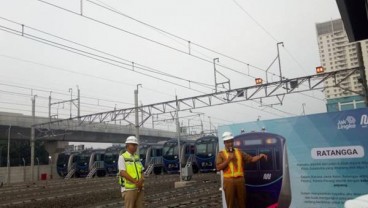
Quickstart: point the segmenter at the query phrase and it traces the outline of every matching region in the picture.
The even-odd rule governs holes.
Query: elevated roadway
[[[36,140],[62,141],[73,142],[88,142],[111,143],[122,143],[126,137],[135,134],[135,127],[131,125],[108,124],[104,123],[95,123],[82,126],[78,125],[78,121],[71,121],[65,125],[53,125],[49,127],[54,130],[45,135],[42,129],[36,129]],[[3,140],[8,138],[8,130],[11,125],[11,139],[25,140],[30,138],[31,126],[34,124],[50,122],[50,119],[45,117],[36,117],[34,122],[31,116],[21,114],[0,112],[0,139]],[[176,133],[168,131],[140,127],[140,138],[142,142],[156,142],[176,137]]]

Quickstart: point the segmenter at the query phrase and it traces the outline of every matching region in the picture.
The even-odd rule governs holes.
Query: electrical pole
[[[80,123],[81,118],[80,117],[80,90],[78,84],[77,86],[77,96],[78,94],[77,101],[78,104],[77,109],[78,120]]]
[[[181,154],[180,137],[180,131],[179,114],[179,105],[178,101],[177,96],[175,96],[176,100],[176,128],[177,134],[178,150],[178,155],[179,165],[180,181],[182,181],[182,176],[181,159]]]
[[[31,136],[30,140],[31,148],[31,182],[35,181],[34,180],[34,167],[35,149],[35,129],[33,125],[35,124],[35,103],[36,95],[34,95],[32,99],[32,124],[33,124],[31,128]]]
[[[210,127],[210,133],[212,133],[212,126],[211,117],[209,116],[208,115]]]
[[[214,74],[215,88],[215,92],[217,92],[217,86],[216,71],[216,59],[218,63],[219,62],[219,58],[214,58],[213,60],[214,70]]]
[[[135,135],[138,141],[139,141],[139,114],[138,109],[139,111],[138,104],[138,87],[143,85],[139,84],[137,84],[137,88],[134,91],[135,108]]]
[[[190,120],[192,119],[188,119],[187,122],[187,128],[186,129],[187,135],[190,135],[191,131],[190,130]]]
[[[201,134],[205,133],[204,132],[203,123],[201,118],[200,117],[201,127]]]
[[[356,44],[358,62],[360,71],[360,78],[363,89],[364,100],[365,102],[365,106],[368,107],[368,92],[367,81],[364,64],[363,56],[362,55],[361,44],[362,43],[358,42]]]
[[[71,93],[70,106],[70,118],[72,118],[72,112],[73,98],[72,93],[73,95],[73,89],[71,88],[69,88],[69,92]]]
[[[152,122],[152,129],[154,129],[154,116],[153,114],[151,118]]]
[[[281,64],[279,51],[279,47],[280,43],[284,48],[284,46],[283,42],[278,42],[277,45],[277,54],[279,67],[280,77],[280,81],[282,81],[283,77],[282,78]]]
[[[218,85],[221,85],[223,89],[227,83],[228,86],[228,90],[232,89],[231,88],[230,79],[228,78],[223,74],[219,71],[217,71],[216,66],[216,61],[219,62],[219,58],[215,58],[213,59],[214,73],[215,89],[215,93],[219,92],[218,91]],[[220,76],[228,81],[218,82],[217,78],[217,74],[222,75]]]
[[[80,99],[80,90],[78,84],[77,86],[77,98],[73,99],[73,93],[72,95],[73,89],[71,88],[69,88],[69,92],[71,93],[71,98],[70,100],[66,100],[52,103],[51,100],[51,95],[52,91],[50,91],[49,100],[49,119],[50,123],[52,122],[52,118],[53,116],[51,113],[51,109],[52,105],[56,105],[67,103],[71,104],[70,105],[70,118],[72,118],[72,105],[75,105],[77,109],[77,118],[79,122],[81,121],[80,108],[81,110]],[[50,125],[49,128],[51,128]],[[57,113],[56,116],[58,113],[57,111]]]
[[[52,106],[51,101],[51,93],[53,92],[50,92],[49,99],[49,106],[48,104],[49,110],[49,115],[48,113],[49,117],[50,123],[52,119],[51,118],[51,104]]]
[[[116,112],[116,109],[117,105],[115,103],[114,112]],[[114,119],[114,123],[116,126],[116,119]]]
[[[141,111],[141,121],[145,120],[144,119],[144,113],[145,112]],[[143,104],[141,101],[141,109],[143,109]],[[144,125],[142,122],[142,127],[143,129]]]
[[[80,15],[83,16],[83,0],[80,0]]]
[[[11,129],[11,125],[9,125],[8,134],[8,142],[7,157],[7,183],[9,186],[10,182],[10,141]]]

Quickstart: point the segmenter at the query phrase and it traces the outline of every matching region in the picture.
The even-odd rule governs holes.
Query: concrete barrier
[[[11,167],[10,170],[10,183],[29,182],[31,181],[31,167],[29,166],[24,166],[26,167],[20,166],[16,166],[18,167]],[[57,173],[54,164],[53,166],[52,173],[51,171],[51,167],[48,165],[40,165],[39,168],[36,164],[34,167],[34,181],[41,180],[41,174],[47,174],[48,178],[47,179],[53,178],[54,179],[60,179],[59,175]],[[0,167],[0,183],[1,185],[1,179],[5,185],[8,181],[7,176],[7,167]]]

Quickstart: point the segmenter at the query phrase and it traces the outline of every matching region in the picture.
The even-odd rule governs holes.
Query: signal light
[[[320,66],[316,67],[316,73],[319,74],[324,72],[325,71],[324,67]]]
[[[257,85],[262,84],[263,83],[263,79],[261,78],[256,78],[255,81]]]

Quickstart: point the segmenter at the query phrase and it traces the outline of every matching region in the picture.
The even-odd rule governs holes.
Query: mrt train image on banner
[[[235,137],[234,146],[253,156],[262,153],[268,155],[268,160],[245,165],[246,194],[247,208],[255,207],[260,208],[276,207],[281,208],[343,208],[346,201],[368,194],[368,108],[357,109],[338,112],[325,113],[268,120],[263,120],[225,125],[218,128],[218,135],[222,135],[226,131],[232,132]],[[219,150],[224,149],[224,143],[220,137],[219,142]]]
[[[267,155],[268,159],[266,160],[261,160],[255,163],[249,163],[245,164],[245,183],[247,194],[246,208],[258,208],[281,207],[289,207],[291,200],[290,182],[288,165],[287,150],[285,142],[285,138],[279,135],[263,132],[254,132],[250,133],[245,133],[234,137],[234,145],[235,147],[252,156],[263,154]]]

